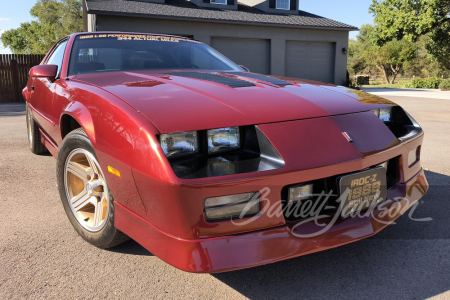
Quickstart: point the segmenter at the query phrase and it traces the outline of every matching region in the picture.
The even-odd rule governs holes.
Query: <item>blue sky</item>
[[[371,23],[373,22],[373,16],[368,11],[369,7],[373,0],[318,0],[312,1],[300,0],[300,9],[312,13],[338,21],[359,27],[364,24]],[[32,19],[29,13],[31,7],[35,4],[37,0],[1,0],[0,19],[0,34],[5,30],[19,27],[20,23],[32,21]],[[0,54],[5,53],[11,53],[9,49],[5,49],[0,46]],[[353,38],[359,33],[357,32],[351,32],[349,37]]]

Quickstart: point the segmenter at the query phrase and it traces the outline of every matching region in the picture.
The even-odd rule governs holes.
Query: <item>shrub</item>
[[[352,78],[350,78],[349,73],[347,70],[347,74],[346,79],[343,83],[343,86],[353,89],[355,89],[359,90],[359,88],[356,79]]]
[[[427,78],[426,81],[425,88],[432,89],[438,89],[440,84],[443,80],[444,79],[438,78]]]
[[[432,89],[438,89],[443,79],[439,78],[417,78],[405,83],[403,86],[406,88],[413,88]]]
[[[443,80],[439,86],[440,89],[449,89],[450,91],[450,79],[445,79],[447,80]]]

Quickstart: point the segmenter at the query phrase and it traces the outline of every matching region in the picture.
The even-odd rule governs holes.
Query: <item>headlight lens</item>
[[[413,118],[405,111],[399,106],[395,106],[391,107],[387,107],[373,110],[372,111],[391,131],[398,140],[403,141],[407,140],[416,136],[423,132],[421,128]]]
[[[242,213],[244,217],[245,216],[249,216],[257,214],[260,210],[259,199],[259,193],[255,192],[246,193],[219,197],[207,198],[204,202],[204,206],[205,216],[207,220],[219,220],[228,219],[234,217],[240,217]]]
[[[171,158],[185,155],[190,154],[198,153],[198,136],[197,131],[190,131],[188,132],[183,132],[167,134],[162,134],[160,138],[161,147],[168,158]]]
[[[214,129],[207,131],[208,149],[208,154],[218,153],[232,150],[240,148],[240,134],[239,127],[228,127],[224,128]]]
[[[385,108],[377,109],[373,110],[374,113],[378,118],[384,122],[388,122],[392,121],[392,109],[391,107],[387,107]]]
[[[178,177],[185,179],[201,178],[230,175],[271,170],[280,168],[284,166],[284,161],[271,143],[263,133],[254,124],[240,127],[225,127],[217,129],[182,132],[167,134],[162,134],[158,136],[161,148],[158,151],[164,152],[173,170]]]

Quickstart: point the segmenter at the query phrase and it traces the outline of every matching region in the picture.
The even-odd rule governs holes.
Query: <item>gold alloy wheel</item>
[[[109,205],[109,192],[101,169],[98,162],[91,153],[83,149],[79,148],[72,151],[68,156],[65,163],[64,176],[65,190],[67,198],[72,211],[78,222],[86,229],[93,232],[101,230],[105,224],[108,215]]]

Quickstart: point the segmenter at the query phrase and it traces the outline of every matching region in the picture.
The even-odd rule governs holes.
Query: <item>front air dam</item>
[[[403,199],[386,205],[383,211],[375,210],[370,216],[345,219],[337,225],[332,226],[327,232],[311,238],[301,238],[295,235],[302,232],[292,232],[292,224],[270,229],[235,235],[212,238],[190,240],[178,238],[164,233],[147,221],[115,201],[116,218],[114,225],[155,255],[175,267],[188,272],[203,273],[209,273],[229,271],[262,265],[321,251],[340,246],[366,238],[376,234],[398,218],[420,200],[428,190],[428,184],[423,169],[405,183],[398,183],[395,188],[388,191],[388,199]],[[308,230],[313,226],[317,226],[312,221]],[[317,232],[323,228],[318,227]]]

